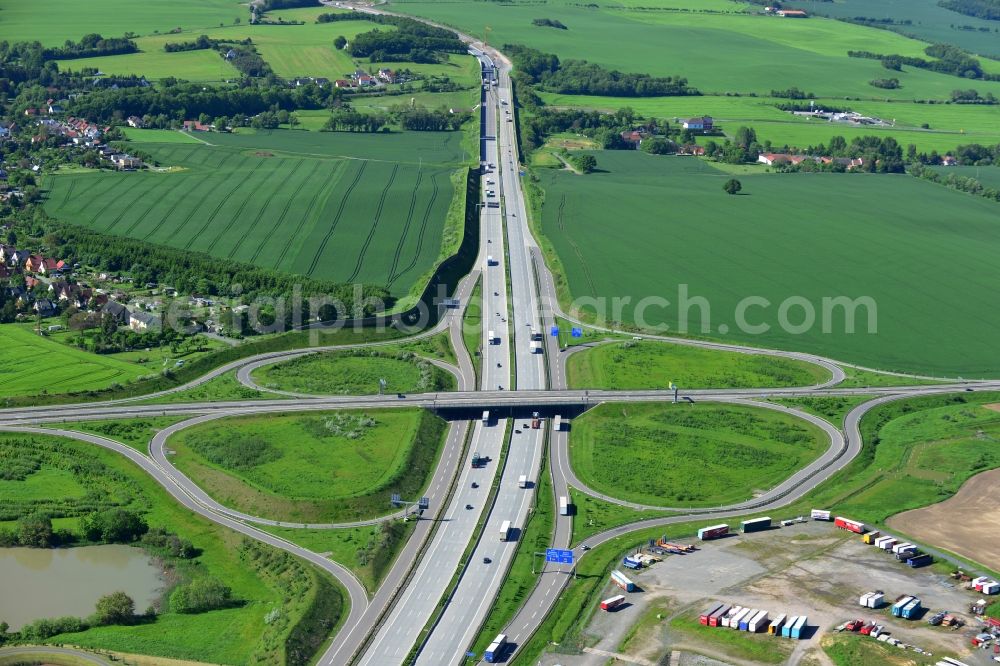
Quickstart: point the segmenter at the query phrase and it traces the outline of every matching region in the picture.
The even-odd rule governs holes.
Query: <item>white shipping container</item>
[[[831,520],[831,515],[830,511],[813,509],[811,512],[811,518],[814,520],[820,520],[827,521]]]
[[[890,537],[884,542],[881,547],[888,552],[898,541],[894,538]]]
[[[894,541],[893,537],[888,536],[884,536],[876,539],[874,545],[879,548],[884,548],[885,544],[890,541]]]
[[[983,594],[992,595],[1000,593],[1000,583],[995,581],[991,581],[982,584],[981,590]]]
[[[743,607],[736,606],[730,610],[725,617],[722,618],[719,624],[724,627],[729,627],[732,619],[736,616],[736,614],[743,610]]]
[[[742,619],[749,614],[751,609],[742,608],[739,613],[733,616],[730,620],[729,628],[737,630],[739,629],[739,624]]]
[[[768,611],[764,610],[760,610],[757,614],[750,622],[748,628],[748,632],[756,633],[764,629],[769,622],[768,619]]]
[[[915,545],[911,543],[898,543],[893,545],[891,550],[895,554],[899,553],[899,552],[915,548]]]
[[[884,603],[884,594],[880,593],[873,593],[868,600],[868,607],[876,609],[881,607]]]
[[[869,607],[869,603],[870,599],[875,593],[866,593],[859,598],[859,605],[865,607]]]

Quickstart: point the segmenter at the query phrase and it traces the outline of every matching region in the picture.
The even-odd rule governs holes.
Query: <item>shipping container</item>
[[[866,527],[864,523],[846,518],[842,517],[835,517],[834,522],[835,526],[856,533],[861,534],[866,531]]]
[[[723,604],[717,603],[702,613],[699,617],[699,622],[700,624],[708,626],[709,622],[709,618],[714,614],[718,612],[722,607],[723,609]]]
[[[621,605],[625,600],[625,595],[617,595],[601,601],[600,606],[601,609],[606,611],[611,610]]]
[[[505,634],[499,634],[491,644],[487,648],[484,654],[484,660],[489,663],[494,663],[502,660],[507,646],[507,638]]]
[[[902,609],[900,617],[907,619],[915,619],[919,615],[922,608],[920,600],[915,598]]]
[[[502,522],[500,529],[500,541],[504,542],[508,540],[511,527],[511,523],[508,519]]]
[[[895,617],[901,617],[901,613],[903,608],[912,601],[913,601],[914,597],[910,596],[905,596],[895,603],[894,603],[891,609],[891,614]]]
[[[745,533],[751,532],[762,531],[770,528],[772,521],[770,517],[762,517],[754,519],[742,521],[740,525],[741,527],[741,531]]]
[[[611,579],[618,586],[628,592],[632,592],[636,589],[634,583],[622,573],[616,570],[612,572]]]
[[[931,564],[933,561],[933,557],[929,554],[924,553],[907,559],[906,564],[913,568],[919,568]]]
[[[736,628],[741,631],[748,631],[749,622],[759,613],[759,609],[753,608],[746,614],[741,618]]]
[[[873,593],[868,602],[868,607],[875,609],[881,608],[884,603],[884,593]]]
[[[863,536],[863,542],[870,545],[874,543],[875,539],[879,538],[881,534],[879,530],[875,530],[865,533]]]
[[[749,613],[751,609],[747,608],[741,608],[739,612],[729,619],[730,621],[728,627],[732,629],[738,630],[740,624],[745,616]]]
[[[812,509],[810,515],[813,520],[827,521],[831,520],[831,512],[826,510],[820,510]]]
[[[698,530],[698,538],[701,540],[709,540],[721,537],[727,535],[729,532],[729,527],[726,523],[702,528]]]
[[[868,607],[869,600],[875,593],[866,593],[859,598],[859,605],[864,607]]]
[[[781,614],[769,623],[768,630],[768,634],[781,636],[782,627],[784,626],[787,616],[786,614]]]
[[[559,501],[559,515],[566,516],[570,515],[569,508],[568,498],[565,496],[560,496]]]
[[[793,616],[786,621],[781,630],[781,637],[790,637],[791,633],[791,630],[795,623],[799,620],[799,616]]]
[[[896,554],[900,552],[901,550],[905,549],[914,548],[915,546],[914,544],[907,542],[898,543],[893,545],[891,549],[892,553]]]
[[[898,541],[895,538],[890,536],[884,536],[875,540],[874,545],[878,548],[882,549],[887,550]]]
[[[807,627],[807,616],[800,616],[790,631],[790,638],[797,639],[804,638],[805,631]]]
[[[708,625],[712,627],[716,627],[720,626],[723,617],[727,615],[732,607],[729,605],[723,605],[714,613],[708,618]]]
[[[744,608],[740,606],[734,606],[719,620],[719,626],[725,627],[729,627],[732,619],[740,611]]]
[[[748,624],[747,630],[752,633],[756,633],[765,629],[769,623],[769,613],[765,610],[761,610],[756,615]]]

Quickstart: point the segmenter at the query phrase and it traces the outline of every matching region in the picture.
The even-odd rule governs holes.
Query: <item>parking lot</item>
[[[911,569],[890,554],[863,543],[858,535],[837,529],[829,522],[811,522],[698,544],[701,550],[688,554],[667,556],[663,561],[639,571],[624,571],[642,590],[626,594],[626,604],[615,612],[594,611],[582,636],[589,652],[581,654],[546,654],[540,664],[606,664],[610,655],[622,654],[635,663],[671,664],[760,663],[746,647],[782,652],[773,663],[832,664],[819,645],[822,639],[845,621],[859,618],[883,624],[893,637],[938,655],[952,655],[972,664],[991,663],[982,651],[970,657],[969,638],[980,626],[967,611],[969,604],[982,596],[961,588],[955,580],[927,569]],[[772,618],[779,614],[806,615],[812,628],[805,639],[796,641],[763,635],[731,634],[723,642],[715,632],[732,631],[721,628],[692,630],[691,621],[714,601],[768,610]],[[917,596],[930,611],[947,610],[962,617],[968,624],[961,630],[929,626],[926,621],[892,618],[888,605],[878,610],[860,608],[857,598],[873,590],[881,590],[890,604],[903,594]],[[620,590],[608,583],[603,598],[618,594]]]

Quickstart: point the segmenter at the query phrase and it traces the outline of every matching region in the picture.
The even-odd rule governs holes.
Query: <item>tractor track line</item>
[[[437,179],[432,176],[431,180],[433,187],[432,193],[424,213],[418,233],[416,247],[409,265],[392,278],[390,285],[407,272],[414,268],[420,255],[425,237],[427,226],[433,210],[433,206],[439,193],[439,187]]]
[[[423,175],[422,170],[418,170],[417,178],[411,196],[410,203],[404,226],[401,232],[399,241],[396,247],[386,286],[389,287],[394,279],[402,249],[410,228],[413,216],[420,185],[422,181]]]
[[[172,215],[181,202],[187,200],[186,196],[184,197],[176,197],[176,199],[164,216],[142,240],[146,241],[157,232]],[[220,169],[235,155],[229,154],[224,156],[214,168]],[[196,184],[192,191],[200,185],[208,184],[210,188],[209,193],[211,192],[212,182],[204,179]],[[190,215],[181,226],[182,228],[190,217]]]
[[[215,237],[205,251],[210,254],[219,241],[231,230],[233,226],[241,217],[246,207],[249,203],[253,195],[251,194],[243,198],[240,205],[229,221]],[[270,175],[265,173],[264,176]],[[268,179],[265,177],[265,182]]]
[[[219,202],[211,214],[196,234],[192,235],[183,249],[188,251],[193,244],[206,230],[231,197],[247,183],[253,176],[264,161],[263,157],[251,170],[244,179],[229,191]]]
[[[246,240],[255,230],[269,206],[271,198],[269,197],[267,202],[261,207],[257,215],[246,230],[240,237],[236,244],[227,255],[227,259],[232,259]],[[276,191],[283,191],[286,185],[292,176],[296,174],[298,164],[293,164],[288,174],[281,182],[278,186]],[[296,197],[301,188],[301,184],[286,204],[286,208]],[[317,167],[302,181],[308,180],[315,174]]]
[[[323,206],[318,213],[320,216],[331,194],[332,196],[332,191],[324,196],[322,188],[319,193],[311,200],[294,231],[287,240],[273,267],[277,269],[285,257],[293,242],[299,235],[316,205],[317,200],[323,199]]]
[[[353,273],[346,281],[351,283],[359,274],[371,242],[377,230],[384,208],[384,203],[387,195],[393,184],[398,172],[399,166],[398,164],[393,167],[391,175],[382,191],[374,218],[368,235],[361,249],[356,266]]]
[[[311,276],[318,264],[321,256],[326,246],[338,224],[346,207],[347,201],[359,182],[367,166],[368,162],[364,161],[361,166],[352,182],[343,195],[336,215],[332,223],[320,244],[312,260],[309,268],[305,273]]]

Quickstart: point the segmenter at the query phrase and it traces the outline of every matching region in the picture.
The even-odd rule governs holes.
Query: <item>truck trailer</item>
[[[933,557],[929,554],[923,553],[906,559],[906,564],[913,568],[919,568],[931,564],[933,561]]]
[[[866,531],[866,527],[864,523],[843,517],[835,517],[834,522],[835,526],[858,534],[862,534]]]
[[[607,611],[613,610],[624,603],[625,599],[625,595],[617,595],[601,601],[600,606],[601,609]]]
[[[500,529],[500,541],[505,542],[509,540],[510,533],[511,527],[511,523],[508,519],[502,522]]]
[[[762,517],[754,519],[742,521],[740,525],[742,533],[746,533],[755,532],[770,529],[773,520],[769,517]]]
[[[791,630],[794,625],[798,622],[800,616],[793,616],[786,621],[781,630],[781,636],[787,638],[791,637]]]
[[[901,617],[902,609],[915,598],[911,596],[904,596],[892,605],[891,610],[892,616],[897,617]]]
[[[493,330],[488,330],[488,343],[491,345],[500,345],[500,339]]]
[[[729,627],[734,617],[744,609],[742,606],[733,606],[721,619],[718,626],[725,627]]]
[[[642,561],[626,556],[622,561],[622,565],[626,568],[633,569],[638,569],[642,568]]]
[[[614,570],[611,575],[612,581],[619,587],[627,592],[632,592],[636,589],[634,583],[622,573],[620,571]]]
[[[732,616],[729,623],[728,628],[733,629],[738,631],[740,624],[751,609],[747,608],[741,608],[740,611]]]
[[[764,630],[769,625],[769,613],[765,610],[760,610],[750,621],[746,630],[752,633],[757,633]]]
[[[920,599],[915,598],[901,609],[900,616],[904,619],[916,619],[919,615],[922,608]]]
[[[560,496],[559,501],[559,515],[566,516],[570,515],[568,498],[565,496]]]
[[[737,629],[741,631],[747,631],[749,626],[750,621],[760,612],[759,609],[752,609],[741,618],[738,624]]]
[[[827,521],[831,520],[831,512],[827,510],[820,510],[812,509],[810,515],[811,519],[819,521]]]
[[[719,609],[712,614],[708,619],[708,626],[713,627],[721,626],[721,619],[726,616],[731,608],[731,605],[722,605]]]
[[[489,410],[484,410],[482,416],[482,425],[486,426],[490,424],[490,414]]]
[[[710,617],[711,617],[721,609],[722,609],[724,605],[720,603],[718,603],[705,610],[699,617],[699,623],[703,625],[708,626]]]
[[[790,631],[789,637],[795,639],[800,639],[804,637],[807,626],[807,616],[800,616],[792,627]]]
[[[535,354],[539,354],[543,353],[543,348],[541,342],[531,341],[529,345],[530,349],[530,353]]]
[[[779,616],[772,620],[768,626],[768,634],[773,635],[781,635],[782,628],[787,618],[787,614],[780,614]]]
[[[518,488],[525,489],[528,487],[527,475],[520,475],[518,479]]]
[[[507,641],[507,636],[504,634],[499,634],[487,648],[484,654],[484,661],[491,663],[499,662],[502,660],[508,644]]]
[[[877,530],[873,530],[875,531],[870,531],[864,534],[862,538],[864,543],[870,545],[874,544],[875,540],[880,537],[881,533]]]
[[[729,532],[729,528],[728,524],[721,524],[702,528],[698,530],[698,538],[701,540],[709,540],[719,538],[728,534]]]
[[[563,427],[562,417],[559,415],[555,415],[553,421],[553,431],[562,431]]]

